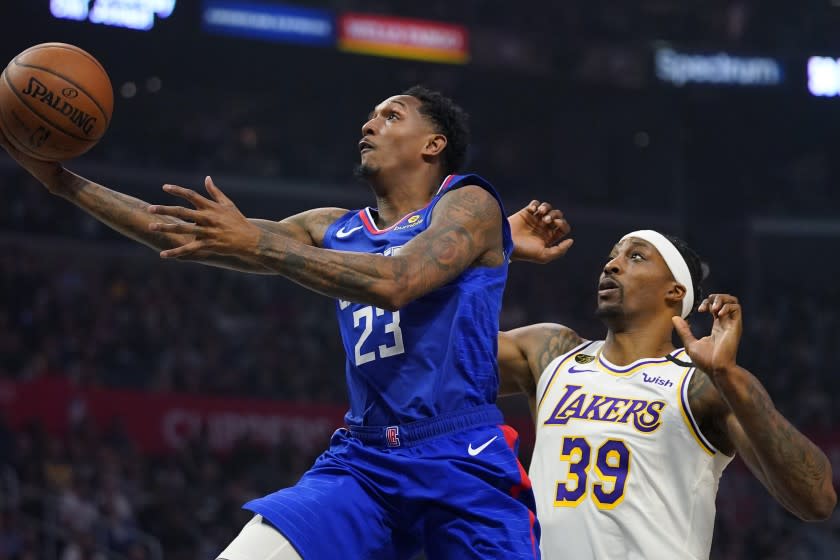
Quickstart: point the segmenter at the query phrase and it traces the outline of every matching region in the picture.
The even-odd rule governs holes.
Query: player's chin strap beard
[[[653,230],[639,230],[627,234],[621,238],[620,242],[630,238],[642,239],[655,247],[662,257],[677,282],[685,288],[686,294],[682,301],[682,310],[681,315],[683,319],[689,315],[693,308],[695,295],[690,271],[685,260],[673,243],[660,233]]]

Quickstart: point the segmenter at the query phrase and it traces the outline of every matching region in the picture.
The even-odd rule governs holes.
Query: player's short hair
[[[442,154],[443,165],[447,175],[459,170],[465,161],[470,140],[469,117],[467,113],[451,99],[438,92],[416,84],[402,93],[414,97],[421,102],[419,111],[435,125],[435,131],[447,137],[447,145]]]
[[[683,240],[675,236],[667,234],[663,234],[675,247],[686,262],[692,279],[694,294],[694,304],[691,312],[694,312],[705,297],[704,290],[702,284],[708,273],[708,268],[703,262],[697,253]]]

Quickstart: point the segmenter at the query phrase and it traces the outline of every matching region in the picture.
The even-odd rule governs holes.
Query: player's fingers
[[[552,209],[548,214],[551,218],[552,220],[563,219],[564,215],[562,211],[558,209]]]
[[[574,243],[574,240],[570,238],[565,240],[558,244],[547,248],[543,251],[541,260],[538,262],[547,263],[552,261],[565,255]]]
[[[553,224],[552,224],[555,230],[555,236],[561,237],[567,235],[572,229],[569,223],[563,218],[559,218],[554,220]]]
[[[698,312],[699,312],[703,313],[707,311],[709,306],[709,298],[705,298],[700,304],[698,307]]]
[[[162,189],[168,193],[186,200],[193,204],[197,208],[205,208],[209,206],[210,201],[195,191],[178,186],[177,185],[165,184]]]
[[[232,201],[223,193],[219,187],[217,187],[210,176],[205,177],[205,187],[207,191],[213,199],[217,202],[225,204],[232,204]]]
[[[552,206],[551,204],[546,202],[542,202],[539,206],[537,211],[537,215],[539,216],[543,216],[547,214],[552,210]]]
[[[740,304],[734,303],[725,303],[717,313],[717,316],[720,317],[730,316],[734,318],[740,313],[741,308]]]
[[[682,317],[676,316],[672,316],[672,322],[675,329],[682,340],[686,348],[692,343],[696,341],[696,339],[691,331],[687,322]]]
[[[738,303],[738,299],[736,297],[729,294],[711,294],[708,299],[710,300],[711,304],[711,311],[713,314],[718,312],[725,304],[730,303]]]
[[[148,207],[148,212],[158,215],[172,216],[186,221],[198,223],[205,223],[206,219],[202,213],[196,210],[179,206],[152,205]]]
[[[197,224],[186,222],[172,224],[166,223],[153,223],[149,224],[149,230],[167,233],[190,234],[198,235],[202,232],[200,228]]]
[[[532,200],[528,205],[526,208],[529,212],[534,213],[537,211],[539,205],[539,201],[537,200]]]
[[[160,252],[160,257],[165,259],[180,258],[192,255],[205,248],[206,242],[202,240],[196,240],[181,246]]]
[[[563,215],[561,211],[553,209],[547,212],[543,218],[543,221],[547,224],[553,225],[554,222],[559,219],[562,219]]]

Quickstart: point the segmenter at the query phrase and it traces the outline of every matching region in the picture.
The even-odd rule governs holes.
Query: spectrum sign
[[[464,26],[431,21],[351,13],[347,13],[340,16],[338,23],[338,45],[340,50],[355,53],[456,64],[464,64],[469,60],[468,31]]]
[[[692,83],[698,84],[764,87],[781,85],[784,75],[782,64],[774,58],[766,57],[751,57],[737,56],[722,52],[713,54],[689,53],[677,51],[671,48],[658,48],[655,53],[655,73],[660,80],[679,87]]]

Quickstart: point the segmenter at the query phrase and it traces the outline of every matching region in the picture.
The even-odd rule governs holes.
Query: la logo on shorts
[[[400,447],[399,432],[399,426],[391,426],[386,428],[386,439],[388,447]]]

